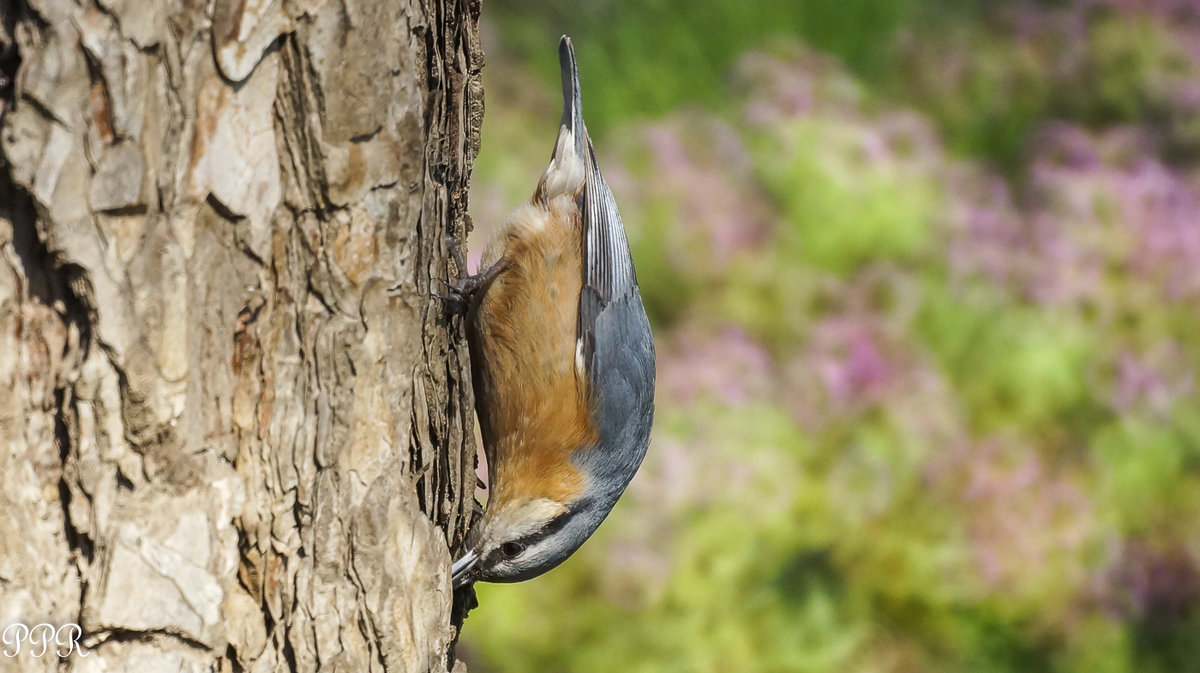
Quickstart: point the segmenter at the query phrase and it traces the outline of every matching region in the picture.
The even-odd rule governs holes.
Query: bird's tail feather
[[[560,194],[576,196],[583,187],[589,153],[589,141],[582,113],[578,69],[574,51],[570,38],[564,35],[560,41],[559,52],[563,98],[563,108],[561,124],[552,155],[535,196],[535,200],[546,201]]]
[[[582,159],[586,156],[587,135],[583,120],[578,69],[574,49],[570,38],[564,35],[560,40],[559,53],[563,101],[563,108],[561,124],[569,129],[574,137],[574,149],[576,156]]]

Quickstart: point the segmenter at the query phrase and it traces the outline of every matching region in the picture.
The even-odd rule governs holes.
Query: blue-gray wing
[[[575,457],[591,480],[592,488],[587,510],[594,529],[610,510],[638,469],[647,451],[654,412],[655,365],[653,340],[637,287],[632,292],[614,301],[601,311],[595,323],[596,349],[592,373],[593,417],[599,436],[595,446],[578,452]]]
[[[589,373],[594,380],[596,323],[602,312],[615,302],[624,298],[636,297],[637,308],[641,309],[640,295],[636,293],[637,283],[625,231],[612,194],[598,167],[589,140],[585,174],[586,178],[584,188],[579,197],[579,204],[582,220],[582,286],[579,304],[577,335],[580,341],[580,349]]]
[[[577,62],[571,40],[564,35],[559,44],[559,52],[563,99],[562,120],[554,160],[565,165],[577,161],[583,164],[584,184],[576,199],[582,222],[582,290],[580,296],[577,333],[581,354],[594,384],[596,322],[600,314],[614,302],[636,290],[636,279],[625,231],[613,195],[598,166],[594,150],[583,119]],[[561,150],[573,154],[572,158],[556,156]],[[561,143],[566,133],[572,142]]]

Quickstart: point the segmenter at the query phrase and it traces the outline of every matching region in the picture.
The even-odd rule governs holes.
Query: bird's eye
[[[508,559],[514,558],[520,554],[525,550],[526,546],[524,543],[514,541],[505,543],[500,548],[501,554]]]

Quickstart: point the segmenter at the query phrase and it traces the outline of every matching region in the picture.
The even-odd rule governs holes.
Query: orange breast
[[[583,477],[567,460],[572,451],[595,441],[597,434],[591,423],[586,402],[588,393],[585,373],[576,370],[575,357],[578,302],[582,276],[579,214],[572,199],[563,197],[525,207],[516,214],[496,242],[507,265],[486,292],[472,318],[472,360],[479,417],[490,468],[490,497],[509,502],[544,496],[569,505],[583,489]]]

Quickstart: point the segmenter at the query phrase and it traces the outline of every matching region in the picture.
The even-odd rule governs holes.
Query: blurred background
[[[550,153],[560,115],[556,38],[571,33],[579,55],[586,118],[627,227],[658,350],[657,417],[648,459],[623,500],[590,543],[562,567],[528,584],[478,586],[481,605],[467,623],[460,651],[476,672],[1200,671],[1200,251],[1200,0],[953,1],[949,0],[598,0],[485,0],[487,117],[471,197],[475,252],[512,208],[529,197]]]

